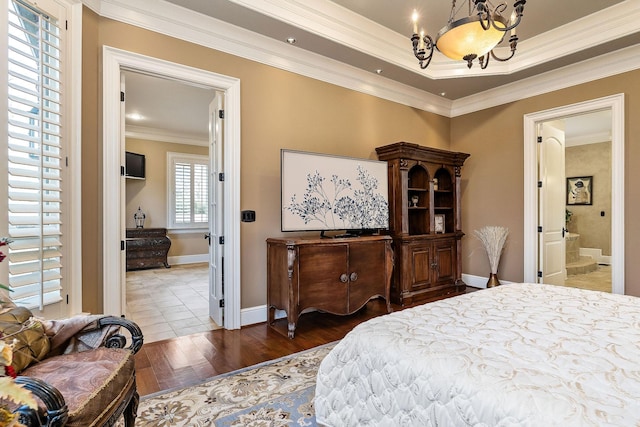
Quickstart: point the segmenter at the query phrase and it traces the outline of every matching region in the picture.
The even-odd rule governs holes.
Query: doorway
[[[124,224],[122,200],[124,178],[121,174],[121,167],[124,163],[124,142],[121,136],[123,125],[121,116],[120,85],[120,74],[124,69],[163,77],[209,88],[224,93],[225,105],[225,131],[222,143],[224,147],[222,163],[229,178],[224,180],[223,221],[224,244],[222,250],[225,261],[225,317],[223,326],[227,329],[240,329],[240,153],[240,83],[237,79],[105,46],[103,50],[103,161],[103,283],[104,313],[122,315],[125,311],[125,277]]]
[[[540,260],[544,258],[544,250],[539,243],[538,214],[540,210],[540,202],[538,196],[538,145],[537,132],[542,123],[597,111],[610,111],[611,115],[611,265],[612,293],[624,294],[624,94],[619,94],[608,97],[525,115],[524,120],[525,161],[524,168],[524,245],[524,278],[526,282],[539,283]]]
[[[217,234],[218,220],[209,225],[209,219],[221,219],[221,204],[216,202],[224,190],[216,179],[222,162],[220,153],[210,150],[211,141],[222,140],[222,129],[216,112],[222,109],[224,95],[212,89],[158,76],[125,70],[122,77],[124,97],[125,147],[128,156],[144,159],[145,168],[137,175],[130,173],[128,161],[125,172],[125,222],[128,233],[166,233],[170,246],[167,260],[171,268],[164,266],[142,270],[131,265],[135,261],[127,259],[126,286],[126,304],[127,316],[145,330],[145,341],[153,341],[217,329],[222,325],[222,307],[209,297],[219,294],[208,290],[221,286],[222,276],[217,269],[211,269],[211,274],[207,274],[209,259],[213,258],[215,262],[209,264],[218,267],[220,247],[206,240],[205,235]],[[139,210],[144,213],[143,224],[135,224],[134,217]],[[220,134],[211,136],[211,129],[220,129]],[[142,225],[142,230],[129,230]],[[213,112],[211,103],[217,99]]]
[[[611,112],[610,108],[540,123],[538,135],[542,138],[539,144],[539,199],[540,207],[538,224],[542,230],[539,234],[541,251],[539,269],[542,273],[542,283],[611,292]]]

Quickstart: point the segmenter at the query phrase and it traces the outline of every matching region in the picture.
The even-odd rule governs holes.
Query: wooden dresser
[[[165,228],[131,228],[126,230],[126,271],[151,268],[164,266],[166,268],[170,268],[167,259],[168,252],[171,246],[171,242],[168,236]]]
[[[293,338],[299,316],[306,311],[314,309],[338,315],[352,314],[363,306],[373,297],[381,297],[386,300],[387,310],[391,312],[389,296],[393,264],[392,239],[388,236],[368,236],[349,238],[283,239],[274,238],[267,239],[267,263],[268,321],[271,326],[274,322],[276,308],[287,312],[288,338]]]

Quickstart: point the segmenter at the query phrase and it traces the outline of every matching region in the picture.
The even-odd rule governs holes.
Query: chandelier
[[[451,12],[447,25],[439,31],[434,42],[432,38],[423,31],[418,35],[418,16],[415,10],[413,14],[413,34],[411,38],[414,55],[418,59],[421,69],[426,69],[431,61],[435,47],[450,59],[467,61],[468,68],[472,68],[473,62],[477,57],[482,70],[486,68],[491,57],[498,61],[507,61],[515,55],[518,38],[516,34],[516,28],[521,20],[526,0],[515,0],[510,18],[506,19],[503,14],[507,8],[506,3],[501,3],[495,7],[486,0],[472,0],[467,0],[468,8],[468,16],[456,20],[456,1],[452,0]],[[508,57],[501,58],[494,53],[494,48],[503,41],[506,31],[510,31],[509,44],[511,52]]]

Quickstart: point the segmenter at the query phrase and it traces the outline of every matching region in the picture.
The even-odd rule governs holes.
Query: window
[[[62,183],[63,179],[62,136],[62,47],[61,32],[56,18],[20,0],[8,0],[8,52],[7,56],[8,82],[7,88],[8,96],[8,153],[7,160],[8,182],[8,235],[11,240],[8,253],[10,297],[17,304],[42,310],[44,306],[61,301],[61,293],[63,277],[62,237],[63,219]]]
[[[209,219],[208,210],[209,201],[208,194],[209,167],[207,156],[176,153],[167,153],[169,169],[168,177],[169,201],[169,221],[168,228],[172,229],[187,228],[207,228]]]

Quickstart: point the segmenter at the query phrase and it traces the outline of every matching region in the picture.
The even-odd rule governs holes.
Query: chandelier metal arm
[[[505,28],[499,28],[495,27],[495,21],[494,24],[494,28],[498,29],[501,31],[509,31],[513,29],[519,25],[521,21],[523,14],[524,6],[527,0],[517,0],[514,4],[514,12],[516,16],[515,22],[511,20],[510,25]]]
[[[489,63],[489,60],[491,56],[488,54],[480,57],[479,56],[479,61],[481,69],[486,69]]]
[[[515,22],[512,18],[510,25],[502,27],[503,26],[497,26],[493,18],[493,14],[497,13],[499,14],[505,11],[507,7],[505,3],[501,3],[495,8],[493,12],[490,9],[486,4],[486,0],[474,0],[475,6],[480,23],[483,29],[487,30],[491,27],[499,31],[503,31],[504,32],[509,31],[516,27],[520,24],[523,14],[524,6],[527,0],[519,0],[515,1],[514,6]]]
[[[477,10],[477,14],[480,23],[485,31],[489,29],[492,23],[491,14],[485,3],[487,0],[474,0],[475,7]]]
[[[516,35],[512,35],[509,40],[510,47],[511,51],[511,53],[508,57],[504,58],[497,57],[493,50],[490,51],[491,55],[494,59],[498,61],[503,62],[510,60],[515,54],[517,46],[518,37]]]
[[[419,65],[421,69],[426,69],[430,63],[433,56],[435,45],[432,38],[428,35],[424,35],[421,41],[419,34],[414,33],[411,38],[413,47],[413,51],[415,56],[419,61]]]

